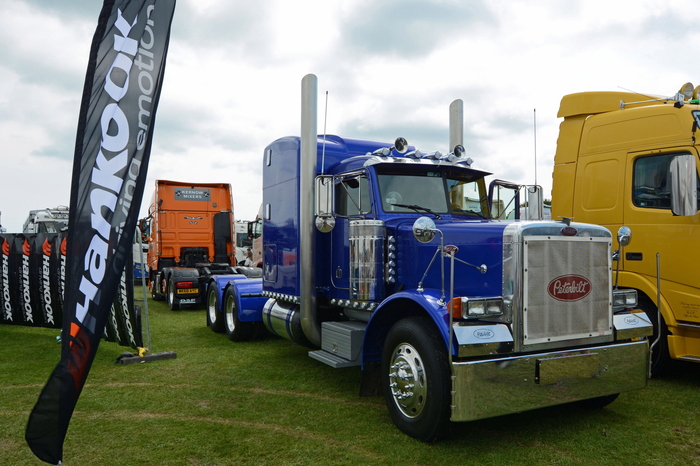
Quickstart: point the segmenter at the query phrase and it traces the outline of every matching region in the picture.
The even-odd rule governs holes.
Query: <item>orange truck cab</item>
[[[211,273],[232,273],[232,267],[236,265],[233,220],[233,205],[230,183],[195,183],[161,180],[156,180],[154,192],[150,205],[146,232],[148,245],[147,263],[150,289],[153,298],[159,300],[166,299],[171,309],[178,309],[184,306],[196,306],[204,303],[206,279]]]

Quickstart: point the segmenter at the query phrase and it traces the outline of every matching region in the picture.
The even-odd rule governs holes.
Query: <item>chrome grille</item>
[[[608,238],[529,236],[523,240],[524,286],[523,344],[527,345],[602,336],[612,334],[611,277],[611,244]]]

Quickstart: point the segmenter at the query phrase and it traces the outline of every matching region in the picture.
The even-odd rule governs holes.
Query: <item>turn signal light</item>
[[[637,307],[638,302],[637,291],[632,289],[628,290],[613,290],[613,307],[617,309],[622,308],[633,308]]]
[[[501,298],[478,298],[456,297],[450,303],[450,308],[453,318],[462,319],[485,318],[495,316],[503,315],[503,302]]]

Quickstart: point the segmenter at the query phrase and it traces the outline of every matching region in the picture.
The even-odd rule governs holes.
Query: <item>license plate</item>
[[[546,385],[558,382],[564,379],[587,379],[595,377],[599,371],[598,360],[598,353],[590,353],[586,354],[582,354],[541,359],[537,360],[536,377],[537,384]]]
[[[196,288],[191,288],[187,289],[179,289],[177,290],[177,294],[198,294],[199,292],[200,291]]]

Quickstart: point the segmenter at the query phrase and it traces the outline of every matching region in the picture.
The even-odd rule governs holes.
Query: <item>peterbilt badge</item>
[[[572,275],[574,274],[557,277],[550,281],[547,290],[550,296],[555,299],[560,301],[571,302],[580,300],[586,297],[591,291],[592,285],[589,279],[580,275]]]

